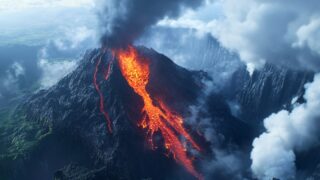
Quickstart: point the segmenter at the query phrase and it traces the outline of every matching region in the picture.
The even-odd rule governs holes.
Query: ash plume
[[[129,44],[132,44],[134,40],[138,37],[149,27],[154,24],[158,21],[165,17],[169,17],[173,18],[178,16],[183,9],[188,8],[195,8],[202,4],[203,0],[164,0],[160,1],[156,0],[106,0],[102,2],[97,2],[98,8],[98,15],[102,32],[101,42],[103,46],[113,48],[122,47]]]

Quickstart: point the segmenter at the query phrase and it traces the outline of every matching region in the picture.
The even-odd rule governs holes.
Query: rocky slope
[[[307,82],[311,82],[314,75],[312,72],[302,71],[295,71],[287,69],[283,67],[278,67],[267,63],[261,70],[254,71],[254,73],[250,76],[244,67],[240,68],[234,73],[231,81],[224,91],[225,97],[231,101],[235,101],[241,108],[239,114],[239,118],[254,126],[261,125],[262,120],[271,114],[282,109],[291,109],[292,101],[295,97],[298,102],[303,102],[304,86]]]
[[[117,65],[112,66],[110,79],[105,80],[103,71],[108,61],[112,58],[110,52],[104,55],[98,78],[98,82],[105,98],[106,106],[113,124],[113,134],[108,133],[105,120],[99,109],[99,97],[93,83],[93,73],[100,54],[98,49],[87,53],[76,70],[63,79],[52,88],[38,92],[18,106],[14,111],[1,114],[8,119],[8,125],[2,126],[0,154],[0,173],[3,179],[93,179],[194,179],[187,172],[170,157],[164,156],[164,149],[151,150],[147,145],[145,139],[145,132],[137,126],[137,122],[141,117],[140,113],[142,105],[141,100],[128,85],[122,76]],[[152,94],[162,98],[172,109],[186,117],[190,116],[189,106],[197,104],[199,97],[203,95],[204,85],[201,80],[208,78],[205,73],[197,71],[189,71],[176,65],[168,58],[150,49],[138,47],[139,53],[151,60],[150,71],[150,83],[147,90]],[[211,113],[216,112],[215,116],[220,116],[220,121],[227,119],[233,123],[226,124],[217,122],[227,130],[231,126],[240,125],[244,128],[248,127],[231,115],[226,104],[222,101],[219,109],[213,109]],[[200,141],[205,150],[208,145],[204,139],[196,132],[197,128],[187,125],[187,128],[196,139]],[[240,138],[232,138],[237,135],[230,131],[225,136],[232,141]]]

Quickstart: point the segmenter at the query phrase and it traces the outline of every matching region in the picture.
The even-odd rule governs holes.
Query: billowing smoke
[[[320,118],[320,74],[317,74],[312,83],[306,85],[306,91],[304,97],[307,103],[296,105],[295,108],[290,112],[284,110],[272,115],[265,119],[264,124],[266,132],[260,135],[260,137],[256,138],[253,143],[253,149],[251,153],[252,165],[251,167],[254,174],[260,179],[271,179],[274,177],[282,179],[295,179],[295,152],[306,150],[313,146],[318,145],[320,136],[320,126],[319,122]]]
[[[109,47],[122,47],[126,45],[131,44],[137,38],[150,26],[156,23],[160,20],[165,17],[177,17],[180,13],[182,9],[187,8],[194,8],[199,6],[202,2],[202,0],[161,0],[163,1],[155,0],[106,0],[103,2],[97,2],[97,7],[102,7],[99,10],[98,14],[102,28],[102,38],[101,40],[103,45]]]
[[[191,126],[196,128],[200,132],[201,132],[206,141],[210,144],[210,153],[198,163],[201,169],[206,180],[207,179],[232,179],[236,180],[245,179],[246,175],[245,173],[250,165],[248,153],[243,151],[238,145],[236,141],[231,138],[220,130],[228,126],[229,122],[225,122],[225,117],[217,115],[217,116],[211,114],[213,109],[210,109],[210,103],[213,102],[219,104],[220,107],[227,107],[226,103],[217,98],[215,85],[209,80],[203,80],[202,83],[205,84],[203,94],[198,99],[198,103],[189,107],[190,112],[190,116],[185,119],[187,124]],[[237,121],[235,118],[231,121]],[[223,128],[222,124],[226,125]],[[221,125],[219,121],[223,122]]]
[[[180,27],[191,27],[203,32],[209,32],[220,41],[222,45],[234,52],[238,53],[243,61],[252,69],[254,67],[261,67],[266,62],[296,68],[305,68],[317,71],[320,70],[320,47],[319,45],[320,35],[319,31],[320,25],[319,15],[320,1],[314,0],[307,1],[293,0],[283,0],[279,1],[273,0],[268,1],[254,0],[245,0],[240,2],[236,0],[218,0],[213,2],[212,8],[219,9],[221,13],[218,15],[206,10],[206,7],[200,8],[198,12],[188,13],[177,20],[165,20],[159,24]]]
[[[305,2],[297,0],[268,1],[248,0],[244,3],[239,4],[239,2],[234,0],[229,0],[223,5],[226,17],[224,20],[213,22],[211,23],[216,27],[213,33],[225,46],[239,53],[242,59],[250,65],[256,66],[260,66],[266,61],[271,63],[289,66],[293,68],[300,67],[316,70],[320,70],[320,47],[314,42],[320,40],[319,32],[320,24],[318,19],[319,15],[320,2],[316,0]]]

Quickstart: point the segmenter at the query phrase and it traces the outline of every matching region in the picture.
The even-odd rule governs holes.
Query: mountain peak
[[[46,172],[33,174],[37,167],[43,160],[47,161],[49,167],[37,169],[38,172],[48,171],[60,178],[71,174],[75,171],[86,169],[95,176],[112,177],[128,179],[155,178],[161,174],[161,178],[175,177],[185,179],[193,178],[189,173],[183,173],[185,169],[173,161],[172,157],[165,157],[166,150],[159,145],[158,150],[152,150],[147,143],[144,129],[138,127],[137,122],[142,118],[141,110],[143,106],[143,101],[129,85],[122,75],[117,60],[110,68],[107,64],[115,58],[109,49],[103,55],[98,48],[86,53],[78,68],[71,73],[54,86],[47,90],[43,90],[35,94],[19,106],[16,111],[20,113],[17,118],[24,122],[35,125],[29,129],[23,128],[18,133],[26,134],[30,137],[22,137],[22,142],[36,141],[35,149],[25,147],[26,151],[20,154],[28,153],[29,158],[24,163],[34,163],[27,166],[23,176],[32,179],[38,179],[40,174],[46,174]],[[146,88],[152,97],[162,98],[165,104],[183,117],[188,115],[188,106],[196,103],[202,91],[203,86],[202,79],[207,77],[202,72],[192,72],[176,65],[167,57],[151,49],[140,46],[136,48],[138,53],[150,61],[150,79]],[[109,134],[106,121],[99,105],[103,100],[104,110],[109,114],[112,125],[113,132]],[[163,140],[158,131],[155,135],[155,142],[161,144]],[[97,84],[103,96],[99,96],[94,84],[95,71]],[[105,78],[108,69],[110,74],[108,79]],[[54,160],[57,156],[64,160],[58,161]],[[184,127],[193,134],[191,127]],[[40,156],[35,163],[33,159]],[[48,161],[47,156],[53,157]],[[153,162],[157,162],[156,167]]]

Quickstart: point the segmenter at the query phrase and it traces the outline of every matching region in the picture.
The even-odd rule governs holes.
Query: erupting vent
[[[178,163],[182,165],[194,176],[199,179],[203,179],[201,174],[196,171],[192,161],[193,158],[188,155],[186,147],[188,143],[199,152],[201,149],[186,130],[183,124],[183,118],[178,114],[174,112],[159,98],[151,97],[146,88],[149,81],[150,70],[149,67],[149,62],[146,58],[139,56],[135,48],[130,46],[125,50],[121,49],[117,50],[113,50],[112,54],[117,56],[119,66],[122,74],[131,88],[142,98],[144,104],[141,112],[143,117],[138,123],[138,126],[147,130],[147,139],[152,148],[155,149],[155,145],[153,141],[153,136],[155,132],[160,132],[164,140],[164,145],[166,149]],[[104,97],[97,81],[97,78],[99,70],[105,50],[103,50],[97,62],[94,74],[94,85],[100,97],[100,110],[107,122],[108,131],[112,133],[112,124],[109,116],[105,109]],[[114,59],[114,56],[111,62],[110,60],[104,76],[106,81],[109,78],[110,74],[110,68]]]
[[[145,58],[139,56],[135,48],[131,46],[125,50],[116,50],[116,55],[119,62],[120,69],[123,76],[136,93],[143,99],[144,105],[142,111],[143,119],[139,121],[138,126],[148,130],[147,137],[148,141],[154,150],[153,136],[155,132],[159,131],[163,136],[165,147],[178,163],[182,165],[194,176],[199,179],[203,178],[196,170],[192,162],[193,157],[189,157],[187,153],[186,144],[181,141],[181,137],[194,148],[200,152],[200,148],[183,126],[183,120],[181,116],[175,113],[168,107],[165,104],[161,99],[151,98],[150,94],[147,92],[146,87],[149,82],[150,69],[149,68],[149,61]]]

